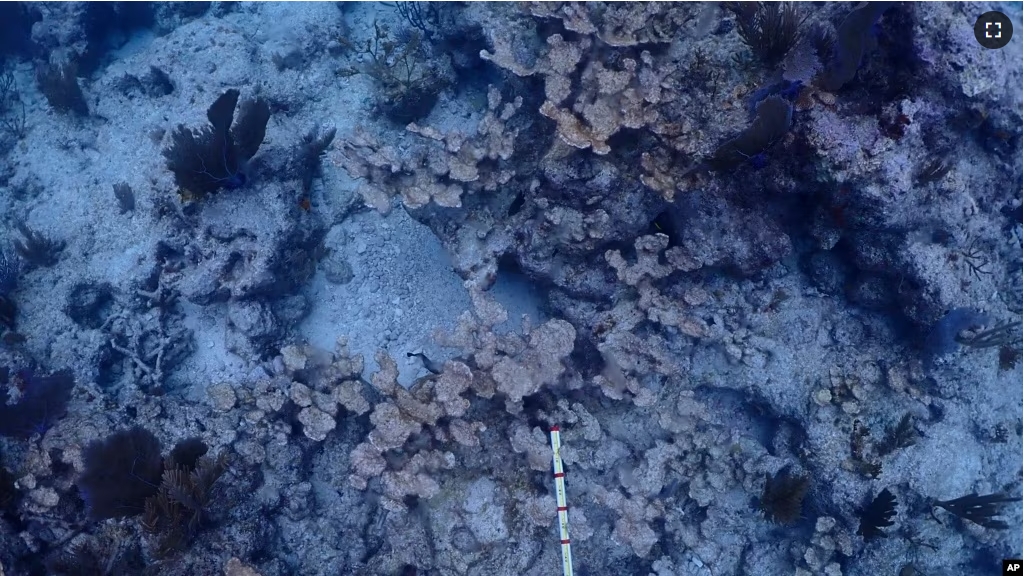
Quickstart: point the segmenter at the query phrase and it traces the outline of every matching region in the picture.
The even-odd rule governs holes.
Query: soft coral
[[[48,376],[35,375],[31,370],[22,370],[11,377],[9,369],[0,367],[0,435],[27,438],[38,432],[42,434],[58,420],[65,415],[74,383],[74,379],[70,371],[61,371]],[[9,403],[11,384],[21,391],[20,399],[13,403]]]
[[[232,127],[235,109],[239,98],[239,90],[231,89],[220,95],[207,111],[208,125],[196,130],[180,125],[173,131],[171,145],[163,151],[169,169],[174,173],[176,184],[191,197],[199,197],[222,188],[233,189],[239,188],[245,184],[244,163],[256,154],[265,137],[266,126],[270,116],[269,104],[263,99],[243,101],[237,120]]]

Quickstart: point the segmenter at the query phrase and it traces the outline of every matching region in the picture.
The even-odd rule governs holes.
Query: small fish
[[[426,369],[434,374],[440,374],[442,370],[442,366],[428,358],[426,355],[421,352],[409,352],[406,357],[419,357]]]

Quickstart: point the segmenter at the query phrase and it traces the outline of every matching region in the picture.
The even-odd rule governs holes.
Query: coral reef
[[[1006,184],[1022,180],[1020,34],[1005,49],[982,49],[969,27],[983,11],[1000,10],[1019,28],[1021,7],[980,3],[522,3],[151,3],[0,5],[0,226],[11,243],[0,256],[0,574],[476,575],[558,573],[567,528],[577,573],[669,576],[975,574],[990,557],[1019,557],[1021,480],[1012,462],[1021,454],[1022,202]],[[556,425],[565,494],[551,477]],[[188,121],[206,107],[206,123]]]

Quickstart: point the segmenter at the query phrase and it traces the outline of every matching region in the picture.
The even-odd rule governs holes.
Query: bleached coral
[[[617,541],[630,547],[637,556],[645,557],[660,537],[649,525],[658,518],[664,516],[664,510],[660,502],[656,500],[648,502],[644,497],[627,497],[616,491],[610,491],[600,486],[595,486],[591,491],[591,495],[596,502],[617,512],[619,516],[614,525],[613,538]]]
[[[523,397],[539,390],[543,385],[556,383],[564,368],[562,362],[572,351],[576,332],[570,323],[556,319],[546,322],[529,334],[529,340],[524,350],[514,358],[503,356],[495,364],[492,370],[492,376],[499,390],[508,397],[507,409],[516,410]]]
[[[471,357],[475,365],[481,372],[474,381],[478,394],[489,398],[491,386],[506,397],[506,409],[511,413],[517,413],[521,408],[522,398],[537,391],[542,387],[556,382],[565,370],[564,362],[572,352],[576,335],[575,329],[565,320],[552,319],[533,329],[524,321],[520,334],[513,333],[497,334],[494,328],[506,320],[508,314],[501,306],[478,290],[468,285],[475,310],[461,314],[455,330],[450,333],[441,332],[435,333],[435,339],[443,345],[462,349]]]
[[[803,552],[797,563],[797,573],[816,574],[824,574],[828,576],[843,576],[838,559],[844,556],[849,558],[853,553],[854,547],[852,534],[837,523],[836,519],[830,516],[823,516],[818,518],[815,524],[815,530],[810,543]]]
[[[237,557],[233,557],[225,564],[224,571],[225,576],[261,576],[261,574],[251,567],[242,563]],[[2,570],[0,570],[0,576],[4,576]]]
[[[407,509],[403,499],[409,495],[427,499],[437,496],[441,487],[432,475],[443,469],[452,469],[455,464],[454,455],[437,451],[417,453],[408,461],[404,467],[396,470],[384,470],[381,475],[381,484],[383,492],[382,507],[392,511],[403,511]]]
[[[541,471],[546,471],[552,466],[552,452],[546,434],[538,428],[528,428],[525,424],[516,423],[509,429],[509,438],[513,452],[525,454],[529,467],[534,470]]]
[[[598,7],[587,4],[532,3],[529,11],[536,17],[561,18],[567,30],[579,33],[579,39],[569,41],[559,33],[546,38],[546,50],[526,66],[518,55],[516,39],[508,34],[496,33],[491,37],[493,51],[481,50],[480,57],[519,76],[544,76],[546,99],[538,111],[555,122],[561,143],[577,149],[590,149],[596,154],[605,155],[612,151],[607,140],[623,129],[647,128],[658,134],[674,134],[678,132],[673,122],[666,120],[657,108],[673,98],[661,87],[677,69],[671,62],[656,62],[649,50],[621,58],[615,68],[606,67],[604,58],[587,57],[608,47],[623,47],[671,41],[671,34],[687,17],[687,8],[656,3],[613,5]]]
[[[297,418],[306,437],[316,441],[323,441],[329,432],[335,429],[339,404],[356,415],[367,412],[370,407],[360,391],[363,385],[359,381],[363,358],[351,356],[347,347],[347,339],[340,338],[333,353],[317,350],[313,347],[292,345],[283,347],[277,365],[281,374],[258,384],[254,401],[257,408],[265,413],[279,412],[284,406],[285,400],[289,400],[300,409]],[[211,390],[223,404],[226,392],[219,388]]]
[[[398,368],[394,360],[384,351],[379,351],[375,358],[381,369],[371,377],[371,386],[385,398],[373,407],[369,417],[373,428],[365,441],[356,446],[349,455],[353,470],[349,478],[351,485],[359,489],[366,489],[370,480],[379,476],[386,498],[384,504],[390,510],[404,510],[403,498],[409,494],[430,499],[439,489],[432,473],[455,466],[455,455],[449,451],[414,452],[411,457],[390,466],[384,455],[385,451],[402,449],[412,436],[428,430],[441,445],[449,442],[468,447],[479,445],[478,434],[487,428],[482,422],[470,422],[462,418],[471,404],[462,394],[469,391],[474,375],[466,364],[454,361],[444,363],[441,374],[419,380],[408,390],[398,384]]]
[[[512,157],[517,130],[509,127],[508,122],[521,106],[523,98],[517,97],[511,102],[503,102],[499,91],[492,86],[488,92],[487,105],[473,133],[467,134],[457,131],[444,133],[433,127],[410,123],[406,128],[406,133],[417,137],[401,147],[383,144],[380,138],[365,129],[358,130],[349,138],[341,143],[341,154],[334,157],[334,161],[360,182],[358,191],[368,205],[385,214],[391,210],[391,198],[399,196],[407,208],[421,208],[432,202],[439,206],[452,208],[461,207],[463,194],[484,191],[495,191],[514,177],[514,170],[503,164]]]
[[[668,43],[675,39],[680,27],[693,17],[690,7],[675,3],[660,2],[630,3],[600,5],[596,3],[576,2],[529,2],[528,7],[533,16],[560,19],[566,29],[584,35],[593,35],[609,46],[624,47],[646,44]]]

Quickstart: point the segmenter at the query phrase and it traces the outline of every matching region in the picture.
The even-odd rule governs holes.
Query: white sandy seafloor
[[[149,574],[558,575],[562,568],[546,434],[544,426],[496,399],[474,400],[464,420],[480,425],[478,446],[458,445],[441,424],[412,434],[407,446],[384,455],[406,494],[424,496],[413,509],[401,510],[376,478],[367,489],[353,486],[355,451],[371,428],[388,430],[390,412],[340,409],[319,438],[299,413],[328,399],[299,382],[340,339],[365,362],[348,373],[348,382],[377,382],[379,349],[396,361],[395,381],[406,387],[430,373],[414,352],[438,362],[467,356],[434,340],[437,330],[452,332],[474,301],[441,240],[396,202],[386,216],[364,205],[354,180],[338,163],[339,146],[362,126],[384,124],[372,114],[376,84],[364,74],[338,78],[339,57],[325,48],[329,38],[367,38],[376,19],[400,28],[402,21],[387,4],[247,3],[189,20],[164,33],[137,31],[82,83],[91,115],[81,119],[53,113],[36,87],[32,62],[13,67],[28,114],[28,132],[7,157],[13,174],[0,190],[0,216],[9,239],[19,222],[67,244],[57,265],[24,273],[16,294],[24,343],[6,346],[4,361],[32,359],[47,369],[72,368],[78,383],[66,417],[40,438],[0,440],[0,463],[15,472],[26,522],[17,528],[0,519],[0,543],[16,540],[37,551],[47,526],[51,543],[72,535],[76,521],[86,526],[77,539],[147,541],[132,517],[87,524],[73,484],[87,443],[137,424],[149,428],[167,445],[192,435],[233,458],[215,520],[176,559],[147,561]],[[900,335],[884,317],[819,292],[800,274],[794,257],[753,278],[711,277],[679,288],[688,300],[718,306],[702,317],[718,341],[660,362],[675,369],[686,390],[659,390],[655,405],[606,398],[596,386],[567,384],[541,412],[562,418],[573,547],[579,574],[648,576],[994,574],[1002,556],[1022,555],[1021,505],[1005,505],[1006,531],[986,530],[937,511],[943,523],[931,519],[926,498],[946,500],[972,493],[1021,492],[1021,364],[999,371],[997,350],[957,351],[930,380],[901,356]],[[192,235],[187,266],[164,274],[178,294],[175,320],[191,333],[192,351],[168,373],[165,393],[147,395],[123,370],[111,381],[99,374],[106,333],[70,321],[63,302],[74,285],[83,282],[112,285],[118,305],[148,320],[128,304],[154,268],[158,242]],[[246,189],[219,192],[185,215],[197,224],[183,233],[155,208],[167,197],[179,201],[162,153],[174,125],[201,126],[209,103],[228,88],[271,97],[290,114],[274,113]],[[263,263],[288,218],[323,222],[325,251],[313,274],[287,298],[301,317],[282,332],[269,359],[246,353],[229,325],[237,299],[202,300],[199,295],[229,249]],[[886,458],[880,476],[867,480],[848,471],[850,422],[864,419],[876,440],[907,411],[928,420],[915,444]],[[794,454],[813,462],[817,474],[796,527],[767,523],[756,507],[765,476],[795,461]],[[310,213],[296,211],[297,183],[273,178],[292,149],[313,126],[334,126],[338,134],[312,190]],[[519,331],[525,315],[537,335],[551,316],[544,290],[525,275],[503,269],[487,293],[509,313],[496,332]],[[889,537],[865,543],[857,534],[856,509],[887,486],[900,493],[899,515]],[[447,130],[480,120],[468,96],[445,92],[431,114],[418,124]],[[175,92],[157,99],[126,96],[115,87],[124,74],[144,75],[154,65],[173,79]],[[950,187],[967,191],[986,177],[960,156]],[[136,192],[136,210],[119,215],[110,187],[123,181]],[[970,295],[989,311],[1008,311],[988,281]],[[307,55],[301,68],[277,70],[271,58],[294,51]],[[1020,250],[1019,226],[1005,234],[999,251]],[[366,386],[370,406],[402,394]],[[243,238],[223,245],[209,241],[224,230]],[[417,452],[440,459],[415,470]],[[856,127],[835,145],[856,147]],[[1008,434],[999,442],[982,440],[1000,427]],[[750,405],[772,407],[773,417],[760,417]],[[331,279],[347,266],[352,273],[344,284]],[[1010,92],[1008,106],[1019,111],[1021,95]],[[959,277],[949,279],[942,290],[958,291]],[[285,303],[266,299],[282,317]]]

